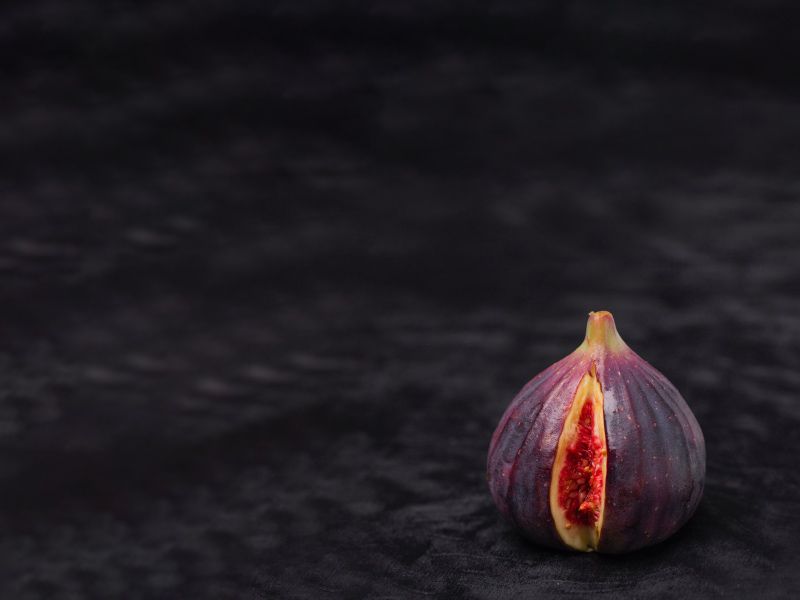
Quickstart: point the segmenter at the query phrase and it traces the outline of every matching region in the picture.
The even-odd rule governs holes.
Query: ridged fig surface
[[[630,349],[618,335],[611,314],[604,311],[590,314],[586,340],[576,351],[538,374],[519,392],[501,418],[490,443],[487,466],[487,478],[493,499],[502,514],[533,542],[556,548],[567,548],[555,527],[549,495],[556,451],[566,417],[582,377],[594,368],[603,392],[603,413],[607,450],[607,469],[605,481],[605,511],[597,551],[612,553],[627,552],[662,541],[679,529],[694,513],[702,496],[705,471],[705,448],[703,436],[695,417],[675,387],[659,372]]]

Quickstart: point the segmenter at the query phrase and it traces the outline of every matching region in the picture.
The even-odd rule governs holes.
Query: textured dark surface
[[[505,2],[490,10],[449,2],[308,3],[91,3],[50,1],[2,3],[0,149],[0,592],[4,598],[435,598],[667,597],[790,598],[798,584],[800,389],[800,178],[800,103],[790,2],[716,3],[710,8],[644,6],[604,16],[593,2]],[[676,537],[650,550],[619,558],[555,553],[527,544],[502,523],[485,487],[484,470],[488,439],[508,402],[527,379],[578,345],[590,309],[611,309],[627,342],[680,388],[703,428],[709,453],[706,493],[697,514]]]

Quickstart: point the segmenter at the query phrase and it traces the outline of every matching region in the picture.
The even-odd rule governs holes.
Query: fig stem
[[[586,334],[583,346],[588,348],[597,347],[603,347],[612,351],[617,351],[627,347],[617,331],[613,315],[608,311],[603,310],[589,312],[586,330]]]

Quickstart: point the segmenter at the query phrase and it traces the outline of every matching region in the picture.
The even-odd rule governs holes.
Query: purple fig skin
[[[696,510],[703,493],[706,457],[703,434],[693,414],[680,394],[664,376],[629,348],[617,334],[611,314],[602,311],[590,314],[586,340],[577,350],[534,377],[515,397],[501,419],[491,441],[487,461],[487,478],[492,498],[503,516],[533,542],[553,548],[570,549],[561,539],[553,522],[549,496],[553,464],[564,421],[581,378],[594,366],[603,391],[604,423],[608,455],[606,477],[604,517],[597,552],[624,553],[663,541],[683,526]]]

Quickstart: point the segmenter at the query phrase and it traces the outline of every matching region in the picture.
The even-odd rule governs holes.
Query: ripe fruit
[[[664,376],[631,350],[618,335],[611,312],[590,312],[585,340],[574,352],[536,376],[517,395],[501,419],[490,444],[487,466],[487,477],[492,497],[503,515],[533,541],[546,546],[612,553],[621,553],[652,545],[672,535],[692,516],[702,496],[705,472],[705,445],[701,428],[680,394]]]

